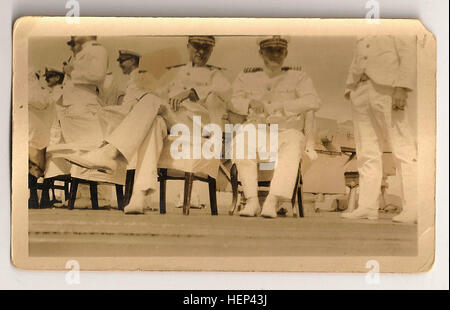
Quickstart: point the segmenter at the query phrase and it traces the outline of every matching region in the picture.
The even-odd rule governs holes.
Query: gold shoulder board
[[[248,67],[244,68],[243,72],[246,73],[252,73],[262,71],[263,69],[259,67]]]
[[[182,67],[180,66],[184,66],[187,64],[177,64],[179,65],[169,66],[165,68],[168,70],[175,68]]]

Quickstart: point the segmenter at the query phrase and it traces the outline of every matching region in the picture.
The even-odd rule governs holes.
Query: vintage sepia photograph
[[[374,260],[382,272],[422,272],[431,268],[434,260],[435,92],[435,42],[433,36],[416,20],[386,20],[375,26],[363,20],[339,20],[261,19],[256,23],[249,19],[181,19],[83,18],[78,25],[69,25],[64,18],[29,17],[18,20],[14,28],[12,194],[12,262],[24,269],[63,269],[68,260],[77,260],[85,270],[310,271],[365,271],[368,260]]]

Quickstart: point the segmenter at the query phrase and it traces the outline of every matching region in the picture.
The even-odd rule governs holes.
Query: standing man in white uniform
[[[62,98],[56,104],[57,119],[52,129],[55,133],[59,132],[58,137],[55,137],[52,144],[60,144],[71,143],[81,148],[86,147],[92,147],[100,144],[103,139],[103,135],[98,114],[101,108],[100,97],[99,99],[100,88],[103,84],[106,73],[108,58],[105,48],[100,45],[96,40],[96,36],[73,36],[67,43],[72,51],[73,55],[64,65],[63,69],[65,76],[63,85]],[[55,158],[51,154],[48,159],[48,164],[46,168],[46,178],[67,174],[71,173],[71,165],[66,162],[63,159]]]
[[[82,149],[89,149],[100,145],[104,139],[98,113],[103,105],[100,97],[107,71],[108,61],[108,56],[105,48],[97,42],[97,36],[72,36],[68,43],[73,55],[64,65],[63,70],[65,74],[62,99],[57,102],[57,123],[53,129],[60,127],[61,134],[55,146],[59,144],[70,144],[73,150]],[[85,179],[91,179],[91,175],[84,169],[70,165],[63,159],[58,157],[58,153],[51,152],[48,157],[45,178],[51,178],[57,176],[70,174],[74,177]],[[88,201],[89,193],[86,186],[78,190],[78,198],[87,198],[76,201],[82,204]],[[108,190],[99,189],[99,198],[100,204],[108,204]]]
[[[164,85],[155,80],[146,90],[142,89],[137,82],[139,71],[135,65],[128,66],[124,61],[122,65],[124,72],[132,74],[129,80],[122,104],[118,106],[103,107],[101,114],[103,128],[107,128],[104,141],[102,146],[81,156],[75,154],[66,156],[69,161],[90,169],[98,169],[116,171],[132,163],[136,159],[136,169],[133,192],[130,202],[124,209],[125,214],[142,214],[151,194],[158,189],[157,166],[163,146],[163,141],[167,134],[167,128],[165,120],[162,116],[170,108],[166,100],[161,98],[156,94]],[[127,58],[131,51],[127,51],[122,57]],[[155,68],[161,64],[155,64]],[[134,59],[138,60],[135,54]]]
[[[277,205],[280,199],[291,199],[297,176],[300,160],[305,147],[305,140],[304,131],[306,114],[319,110],[320,102],[312,82],[308,75],[299,68],[294,67],[282,67],[288,52],[288,39],[278,36],[272,36],[259,41],[259,52],[264,62],[264,68],[248,68],[239,74],[233,84],[233,93],[231,101],[231,111],[241,115],[247,115],[251,123],[278,124],[278,144],[277,163],[271,183],[270,190],[265,202],[261,213],[262,217],[273,218],[277,216]],[[257,216],[261,209],[258,198],[258,164],[261,151],[257,146],[257,159],[243,158],[235,161],[246,198],[248,199],[245,208],[240,212],[240,216]],[[315,150],[307,148],[307,154],[313,155]],[[245,135],[244,130],[237,133],[236,142],[238,135]],[[246,144],[247,151],[251,152],[249,144]]]
[[[60,121],[63,136],[65,143],[75,143],[88,146],[97,146],[103,139],[102,131],[97,114],[101,107],[99,95],[100,89],[103,85],[107,70],[108,60],[108,56],[105,48],[96,41],[96,36],[76,36],[70,41],[73,45],[74,57],[72,61],[64,66],[64,72],[66,76],[64,83],[63,90],[62,111]]]
[[[351,100],[353,117],[358,168],[360,178],[359,205],[358,209],[350,213],[341,215],[345,218],[359,218],[378,219],[378,198],[380,194],[382,177],[382,162],[383,142],[386,140],[393,153],[396,165],[397,173],[401,179],[403,206],[403,212],[392,220],[398,222],[417,222],[417,149],[415,139],[411,132],[405,110],[408,102],[408,94],[416,87],[416,36],[402,36],[396,37],[387,35],[385,36],[374,36],[358,37],[355,54],[348,74],[346,96]]]

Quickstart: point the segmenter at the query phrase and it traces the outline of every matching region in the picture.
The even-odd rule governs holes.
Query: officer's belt
[[[99,90],[97,86],[95,85],[89,84],[75,83],[74,86],[76,86],[76,87],[90,92],[96,95],[97,94]]]

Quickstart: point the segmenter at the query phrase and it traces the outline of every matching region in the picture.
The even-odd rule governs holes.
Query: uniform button
[[[369,58],[366,56],[365,55],[363,59],[366,60]]]
[[[187,88],[185,87],[182,88],[185,90],[187,90]]]
[[[366,47],[369,48],[370,46],[370,44],[367,44]]]
[[[190,76],[190,73],[188,72],[185,74],[188,76]]]
[[[267,90],[270,91],[271,91],[271,87],[267,87]]]

